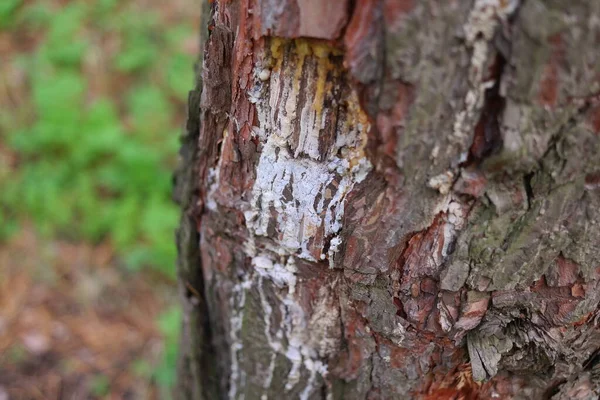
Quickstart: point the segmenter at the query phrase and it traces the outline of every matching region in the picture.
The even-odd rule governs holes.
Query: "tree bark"
[[[410,398],[437,399],[514,398],[597,399],[600,393],[599,269],[600,265],[600,1],[437,0],[216,0],[212,4],[199,86],[191,93],[188,129],[182,150],[184,163],[177,177],[177,197],[184,211],[178,236],[180,283],[184,307],[184,332],[180,368],[180,397],[186,399],[395,399]]]

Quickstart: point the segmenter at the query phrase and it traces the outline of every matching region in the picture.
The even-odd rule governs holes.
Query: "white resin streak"
[[[300,382],[303,368],[307,371],[309,375],[305,386],[300,394],[300,399],[304,400],[309,398],[310,394],[315,390],[318,375],[325,377],[328,369],[319,359],[319,354],[323,352],[317,345],[310,340],[312,334],[307,316],[295,296],[297,283],[296,270],[293,257],[288,257],[285,263],[273,262],[270,255],[263,254],[252,258],[253,275],[245,278],[233,288],[230,303],[232,314],[230,321],[231,365],[230,386],[228,397],[236,400],[244,398],[243,388],[245,384],[246,377],[244,371],[240,367],[239,355],[243,350],[242,340],[240,336],[243,326],[244,313],[247,291],[255,285],[259,293],[261,305],[264,312],[264,332],[268,344],[273,351],[267,370],[263,386],[266,392],[260,398],[264,400],[268,399],[267,392],[272,382],[277,353],[284,355],[292,364],[285,387],[286,391],[290,391]],[[282,318],[281,326],[276,327],[275,334],[272,334],[273,328],[271,324],[272,308],[268,301],[264,288],[265,279],[269,281],[274,285],[280,305],[280,311]],[[287,340],[287,346],[283,345]],[[319,341],[324,343],[328,341]]]
[[[260,255],[253,258],[252,263],[258,278],[258,288],[264,313],[265,334],[268,343],[274,353],[269,365],[269,372],[264,384],[265,390],[269,388],[272,380],[275,358],[275,354],[284,354],[292,364],[285,387],[286,391],[292,390],[300,381],[303,366],[309,373],[309,377],[306,385],[300,395],[301,400],[307,399],[315,389],[317,375],[326,376],[327,368],[319,359],[318,349],[311,345],[307,317],[295,297],[297,279],[295,274],[296,268],[292,257],[288,258],[285,264],[274,262],[266,255]],[[282,325],[278,327],[274,336],[271,332],[271,322],[272,308],[266,298],[263,286],[263,279],[269,279],[279,291],[276,291],[280,304],[280,311],[282,318]],[[283,341],[284,336],[287,340],[287,348],[284,348]],[[262,398],[267,398],[265,393]]]
[[[239,335],[242,329],[243,324],[245,300],[246,300],[246,291],[252,286],[252,282],[250,278],[246,278],[241,282],[235,285],[232,291],[230,302],[230,309],[232,313],[230,320],[230,331],[229,333],[231,345],[231,366],[230,387],[228,395],[230,399],[244,399],[244,393],[238,394],[238,383],[243,388],[245,384],[245,375],[244,371],[240,369],[238,354],[243,348],[243,344]]]
[[[262,306],[264,313],[264,321],[265,325],[264,330],[269,346],[275,351],[272,354],[268,369],[266,378],[263,387],[267,390],[271,386],[277,353],[280,351],[281,343],[278,341],[274,340],[271,334],[271,322],[272,308],[267,299],[263,287],[263,276],[259,274],[258,281],[258,289]],[[263,394],[260,400],[264,400],[268,399],[267,394]]]
[[[465,109],[458,113],[454,123],[453,132],[458,137],[464,137],[471,134],[472,130],[467,122],[472,119],[482,105],[485,90],[495,82],[483,82],[483,75],[486,70],[485,66],[488,60],[488,53],[489,43],[500,23],[506,23],[507,19],[518,7],[520,0],[476,0],[464,29],[467,44],[472,50],[469,72],[469,80],[471,88],[467,93],[464,100],[465,104]]]
[[[298,106],[300,88],[293,67],[267,72],[258,66],[255,72],[255,83],[248,95],[250,102],[256,105],[260,125],[252,133],[261,140],[262,147],[249,207],[244,213],[250,236],[244,250],[252,259],[253,275],[234,288],[231,307],[234,311],[231,319],[232,367],[229,397],[233,399],[243,398],[238,385],[243,385],[245,379],[239,365],[239,357],[242,347],[239,335],[242,328],[245,291],[254,285],[258,291],[264,316],[264,333],[269,347],[273,350],[264,378],[262,400],[266,400],[272,383],[277,355],[283,355],[292,363],[285,387],[286,392],[296,388],[305,373],[309,373],[299,399],[306,400],[315,391],[318,377],[327,376],[327,366],[320,360],[334,348],[339,334],[330,335],[330,329],[336,326],[339,316],[327,314],[329,297],[323,296],[323,302],[316,305],[313,315],[322,317],[318,322],[306,314],[297,298],[296,287],[297,281],[294,257],[315,261],[329,259],[330,267],[342,241],[338,234],[342,227],[345,197],[355,184],[364,180],[372,166],[363,153],[368,127],[361,122],[356,109],[336,122],[344,131],[338,132],[334,143],[324,158],[319,150],[319,135],[326,122],[328,109],[317,111],[314,104],[316,89],[314,71],[306,69],[308,84],[303,89],[306,100],[302,106]],[[271,282],[280,305],[281,326],[272,327],[271,319],[274,311],[265,294],[265,281]],[[328,251],[317,255],[319,247],[310,247],[309,240],[313,239],[318,230],[331,239]],[[259,253],[256,237],[268,236],[272,241],[259,243],[262,249]],[[292,152],[292,135],[297,130],[298,144]],[[220,165],[210,174],[214,181],[218,181]],[[355,94],[347,101],[359,104]],[[208,205],[216,208],[216,201]],[[268,231],[273,226],[275,233]]]
[[[347,131],[339,132],[327,158],[323,160],[319,150],[319,137],[330,111],[325,109],[318,113],[310,96],[315,93],[313,72],[308,68],[307,87],[303,88],[304,95],[309,97],[299,109],[299,86],[295,80],[293,70],[286,71],[271,71],[269,86],[258,83],[249,95],[251,100],[256,106],[261,128],[254,132],[264,142],[256,172],[256,179],[252,192],[251,208],[245,212],[246,222],[249,229],[255,236],[269,236],[279,247],[272,249],[283,255],[294,255],[310,261],[316,261],[332,257],[341,242],[338,238],[328,253],[315,254],[315,249],[310,247],[309,242],[320,229],[324,237],[335,237],[341,228],[345,197],[355,184],[362,181],[371,169],[371,165],[362,153],[365,139],[363,133],[369,128],[357,120],[345,125],[343,121],[338,121],[339,126],[346,126]],[[296,149],[291,152],[293,134],[297,129],[298,141]],[[274,218],[276,234],[267,231]],[[343,158],[338,157],[338,150],[343,154]],[[358,118],[354,115],[346,118]]]

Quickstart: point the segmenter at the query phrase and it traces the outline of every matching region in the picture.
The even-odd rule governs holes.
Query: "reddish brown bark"
[[[236,0],[215,1],[205,53],[202,101],[189,112],[201,125],[191,124],[190,145],[198,147],[188,166],[192,191],[184,208],[193,221],[191,240],[199,240],[197,252],[181,252],[182,287],[194,276],[203,296],[198,306],[187,297],[188,314],[205,316],[203,328],[187,324],[188,337],[203,337],[204,351],[182,355],[186,379],[202,381],[203,387],[182,397],[339,399],[420,398],[428,399],[527,398],[593,398],[599,394],[598,331],[600,219],[598,105],[600,86],[600,43],[599,6],[581,1],[570,5],[537,1],[394,1]]]

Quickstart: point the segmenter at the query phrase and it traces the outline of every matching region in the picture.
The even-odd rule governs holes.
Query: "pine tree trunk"
[[[177,193],[185,214],[178,235],[181,286],[185,311],[179,394],[182,399],[461,399],[516,398],[596,399],[600,394],[599,280],[600,276],[600,2],[583,0],[452,0],[216,0],[212,5],[199,86],[190,96],[190,112]]]

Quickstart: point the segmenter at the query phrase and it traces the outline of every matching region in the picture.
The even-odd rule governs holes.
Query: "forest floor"
[[[170,314],[163,311],[174,303],[173,283],[159,276],[151,277],[149,272],[129,273],[114,264],[115,256],[109,245],[75,244],[57,240],[51,241],[38,239],[33,229],[25,229],[0,248],[0,390],[0,399],[81,399],[98,398],[121,399],[127,398],[146,399],[159,398],[157,380],[162,381],[166,377],[157,375],[157,367],[168,368],[173,364],[162,365],[165,348],[164,335],[177,328],[178,320],[172,321],[165,320],[162,328],[156,324],[159,317],[168,319]]]
[[[169,399],[174,380],[180,316],[176,295],[174,230],[180,213],[171,199],[172,172],[175,167],[188,90],[193,87],[193,63],[197,55],[200,3],[194,0],[1,0],[0,5],[0,399]]]

